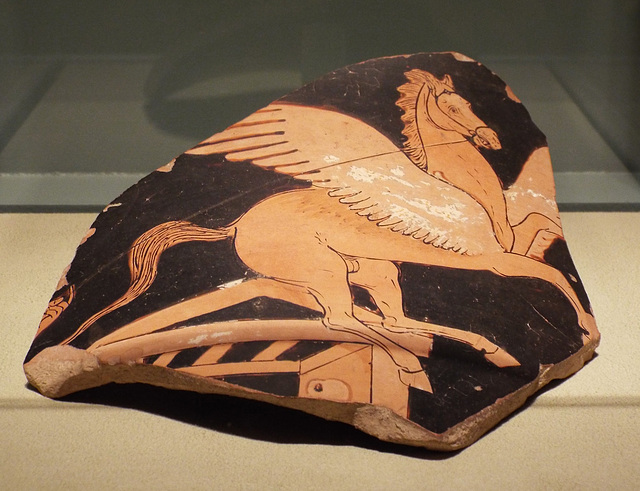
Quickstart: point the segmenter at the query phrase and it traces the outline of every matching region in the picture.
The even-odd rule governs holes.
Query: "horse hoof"
[[[593,315],[586,313],[583,318],[580,322],[580,326],[583,331],[582,341],[584,345],[588,344],[591,342],[599,343],[600,334],[597,329]]]
[[[402,369],[398,371],[401,382],[408,386],[431,393],[433,393],[433,390],[429,380],[425,372],[422,370],[415,372],[409,372]]]
[[[498,367],[502,368],[506,367],[510,367],[521,366],[520,362],[506,351],[499,347],[493,352],[484,354],[485,359],[489,361]]]

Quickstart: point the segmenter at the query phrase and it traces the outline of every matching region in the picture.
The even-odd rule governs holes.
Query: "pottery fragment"
[[[433,53],[375,59],[337,70],[283,97],[189,150],[124,192],[99,215],[53,295],[24,364],[27,379],[43,394],[52,398],[112,382],[141,382],[167,387],[256,399],[349,423],[382,440],[448,451],[470,445],[549,381],[575,373],[592,356],[600,337],[584,290],[563,238],[547,141],[508,86],[483,65],[456,53]]]

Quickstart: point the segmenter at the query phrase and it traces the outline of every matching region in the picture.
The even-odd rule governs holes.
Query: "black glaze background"
[[[488,272],[457,270],[405,263],[399,265],[406,312],[410,317],[480,333],[507,350],[521,362],[522,367],[499,369],[484,360],[481,354],[461,344],[437,337],[431,357],[421,360],[433,385],[434,394],[410,390],[410,418],[433,432],[441,432],[532,380],[538,373],[539,365],[558,362],[581,348],[581,333],[573,308],[560,292],[541,280],[522,278],[501,278]],[[154,172],[118,197],[94,222],[95,233],[80,245],[66,278],[76,289],[76,298],[49,328],[34,340],[25,362],[47,347],[58,344],[75,331],[83,321],[121,296],[129,286],[127,251],[135,239],[154,226],[169,220],[188,220],[199,225],[214,228],[229,224],[259,201],[278,192],[306,187],[311,184],[245,163],[228,163],[223,156],[179,156],[171,172]],[[523,106],[509,99],[499,78],[477,63],[459,62],[449,55],[418,55],[370,61],[337,70],[283,98],[282,102],[330,107],[360,118],[390,138],[399,148],[402,144],[400,111],[395,105],[398,95],[395,88],[405,82],[403,73],[410,68],[424,68],[439,77],[449,73],[458,92],[471,102],[475,113],[498,133],[504,149],[483,152],[506,187],[513,183],[531,151],[546,144],[544,135],[535,127]],[[124,324],[144,315],[239,278],[257,276],[236,258],[231,240],[214,243],[192,242],[178,245],[165,252],[160,260],[158,277],[149,290],[125,307],[102,318],[73,341],[72,345],[82,349]],[[189,323],[242,318],[321,318],[321,312],[262,297],[194,320]],[[289,374],[258,377],[237,376],[227,381],[290,396],[297,382]],[[578,278],[564,241],[556,241],[544,258],[567,276]],[[354,302],[372,307],[368,294],[354,288]],[[198,354],[191,350],[173,362],[179,365]],[[584,304],[589,304],[579,279],[574,283]]]

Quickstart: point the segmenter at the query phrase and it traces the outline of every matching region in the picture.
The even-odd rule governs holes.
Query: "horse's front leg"
[[[544,253],[555,239],[563,237],[561,227],[548,217],[539,213],[531,213],[522,221],[513,227],[515,235],[514,245],[512,251],[513,253],[527,256],[540,261],[544,260]]]
[[[438,147],[430,150],[429,172],[465,192],[483,207],[491,221],[494,234],[498,243],[506,252],[510,252],[514,245],[514,232],[508,218],[507,211],[507,206],[500,181],[492,168],[482,155],[470,146],[464,144]]]

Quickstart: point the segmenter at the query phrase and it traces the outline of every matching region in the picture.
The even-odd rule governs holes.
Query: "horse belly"
[[[307,264],[304,268],[309,274],[331,261],[336,255],[428,264],[441,261],[440,256],[458,256],[454,240],[440,247],[397,232],[359,215],[337,199],[330,197],[325,189],[307,189],[278,194],[257,204],[236,222],[236,251],[245,264],[258,272],[272,276],[291,270],[294,261],[299,269],[301,263]],[[484,244],[479,243],[478,249],[469,253],[497,252],[500,248],[492,235],[489,221],[486,225],[482,227]],[[464,233],[463,229],[456,233]]]
[[[335,252],[329,250],[323,237],[331,234],[328,229],[336,227],[336,217],[331,217],[318,211],[318,193],[311,190],[299,190],[283,193],[273,196],[255,205],[235,223],[235,249],[240,259],[251,269],[266,276],[299,282],[306,276],[312,277],[316,270],[337,257]],[[319,191],[329,199],[325,191]]]

